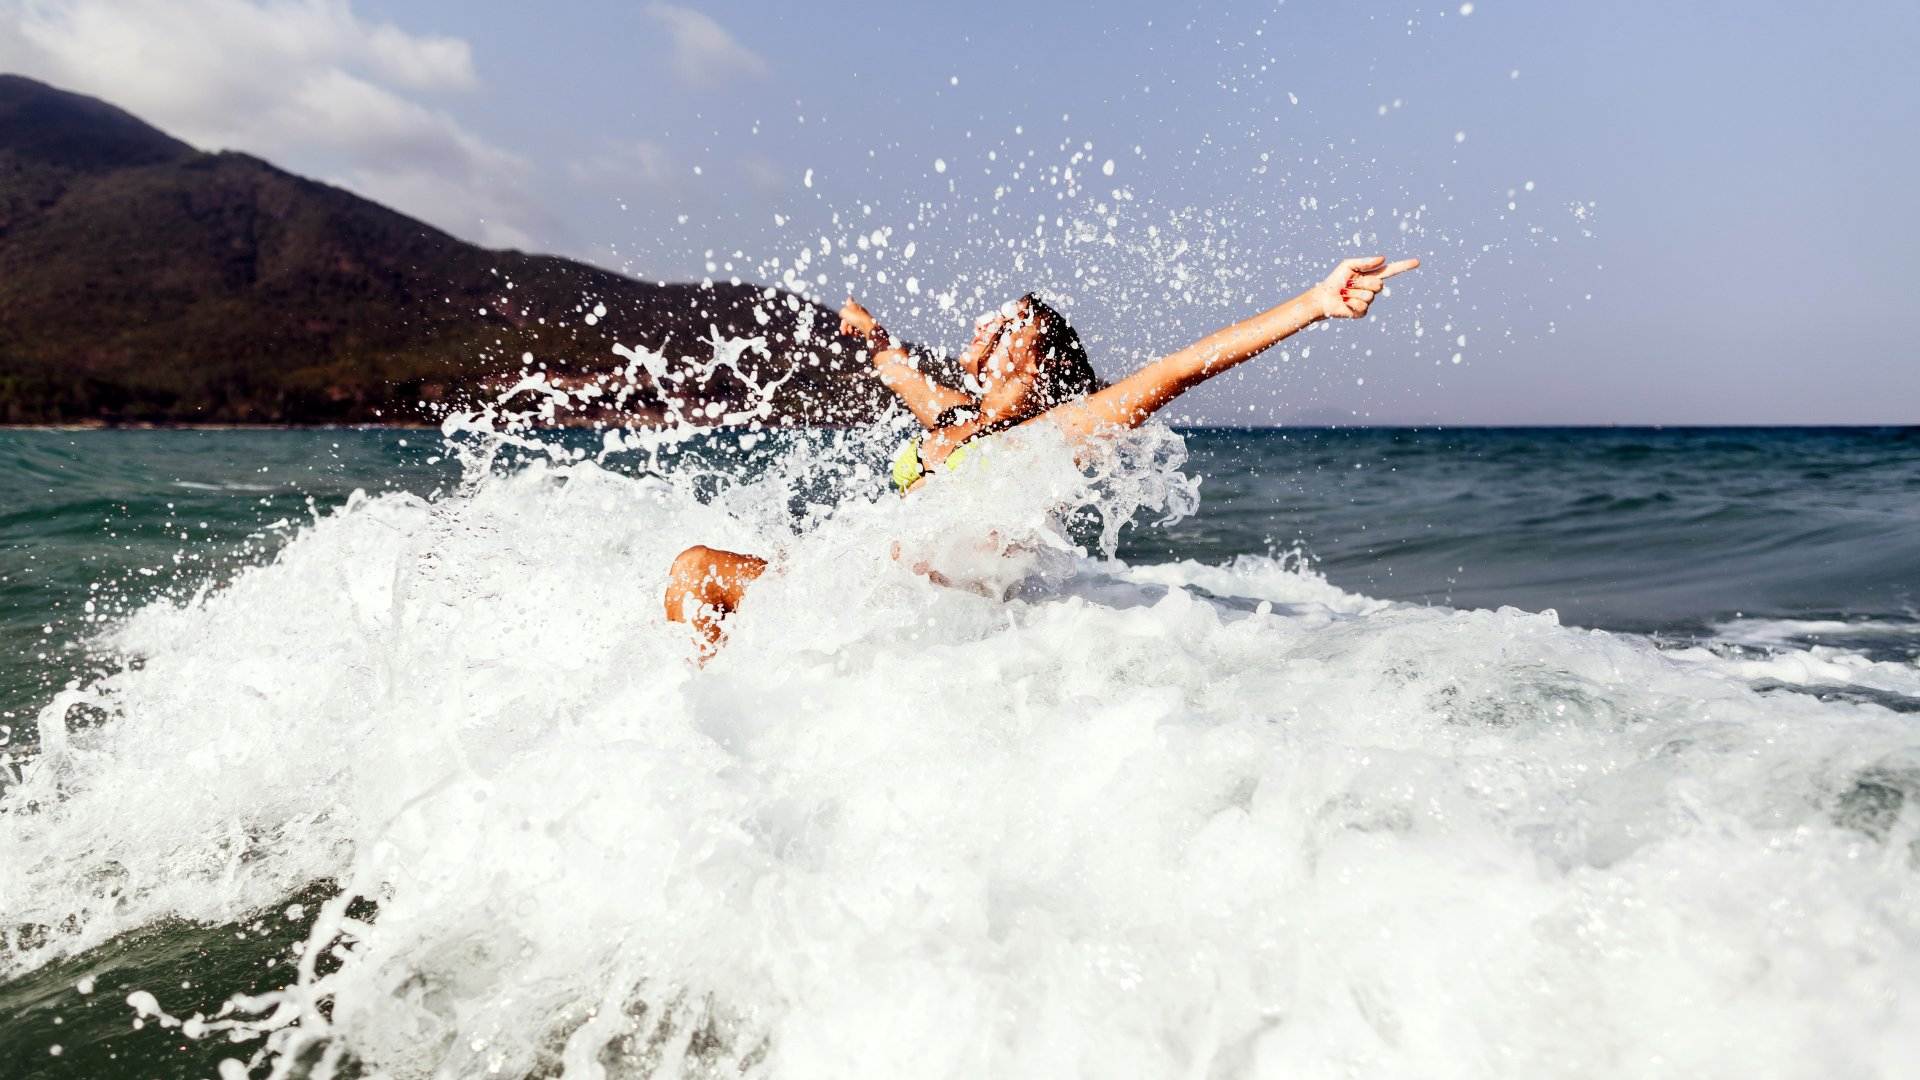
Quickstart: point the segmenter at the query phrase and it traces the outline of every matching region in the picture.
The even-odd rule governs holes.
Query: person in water
[[[903,495],[915,490],[931,473],[960,466],[971,442],[1026,423],[1052,423],[1074,444],[1140,425],[1187,390],[1248,360],[1321,319],[1364,317],[1389,278],[1419,267],[1417,258],[1393,262],[1377,257],[1345,260],[1325,280],[1268,311],[1215,332],[1109,385],[1100,384],[1076,332],[1059,313],[1031,293],[978,321],[974,337],[958,359],[973,394],[942,385],[927,377],[862,306],[850,299],[841,312],[841,333],[864,341],[879,378],[927,430],[904,444],[892,462],[892,479]],[[724,637],[723,620],[737,608],[749,585],[767,569],[767,561],[757,556],[696,545],[680,553],[671,565],[664,601],[666,617],[694,628],[703,658],[716,650]]]

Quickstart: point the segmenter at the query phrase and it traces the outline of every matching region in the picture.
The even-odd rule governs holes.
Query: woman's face
[[[1037,370],[1038,344],[1038,323],[1022,303],[1015,301],[989,312],[976,321],[973,339],[959,357],[959,364],[984,395],[993,385],[1018,376],[1030,376]]]
[[[988,315],[977,327],[975,342],[960,359],[968,372],[970,387],[978,394],[982,413],[992,419],[1006,419],[1032,415],[1039,407],[1036,389],[1040,380],[1039,325],[1023,303]]]
[[[997,309],[984,314],[975,321],[973,337],[958,358],[960,366],[969,378],[977,381],[981,378],[991,356],[997,349],[1008,321]]]

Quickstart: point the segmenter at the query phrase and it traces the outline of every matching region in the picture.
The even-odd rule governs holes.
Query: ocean
[[[0,1072],[8,1076],[491,1075],[1897,1076],[1920,1059],[1920,429],[1359,429],[1152,429],[1083,471],[1041,439],[902,501],[882,492],[888,434],[710,434],[685,443],[573,433],[494,439],[392,430],[0,431]],[[666,562],[692,542],[759,552],[775,560],[705,669],[658,612]]]

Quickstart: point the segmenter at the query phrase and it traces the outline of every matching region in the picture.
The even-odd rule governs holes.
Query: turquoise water
[[[84,643],[101,623],[160,596],[183,596],[270,556],[315,510],[336,507],[355,489],[431,491],[458,476],[457,468],[436,463],[437,434],[372,431],[62,431],[0,430],[0,713],[32,711],[66,680],[86,672]]]
[[[1290,971],[1286,1013],[1318,1019],[1263,1051],[1309,1071],[1330,1061],[1531,1060],[1567,1039],[1633,1073],[1744,1059],[1737,1033],[1765,1013],[1783,1033],[1753,1075],[1895,1075],[1920,934],[1920,730],[1920,430],[1608,430],[1188,430],[1184,472],[1201,478],[1198,511],[1168,525],[1138,514],[1110,564],[1090,559],[1002,601],[866,581],[806,545],[837,543],[832,525],[768,526],[831,517],[858,472],[775,484],[785,443],[740,452],[730,436],[550,476],[509,461],[468,487],[437,433],[381,431],[0,431],[0,844],[23,862],[0,868],[0,1073],[10,1076],[201,1076],[254,1050],[133,1016],[136,990],[178,1018],[290,983],[323,905],[337,895],[366,924],[324,1011],[347,1053],[395,1072],[555,1072],[582,1023],[572,1005],[608,999],[689,1028],[685,1052],[751,1068],[768,1054],[795,1074],[854,1074],[875,1059],[809,1037],[881,1013],[912,1035],[914,985],[1005,1003],[1043,984],[1120,1026],[1077,1025],[1111,1048],[1217,992],[1226,1029],[1276,1024],[1231,988]],[[697,679],[655,616],[660,568],[686,541],[789,543],[782,574],[833,599],[775,586],[728,655]],[[859,926],[933,897],[982,899],[977,941],[964,903],[937,934],[796,931],[791,915],[727,900],[748,877],[787,905],[854,905]],[[1110,999],[1054,958],[1090,942],[1153,978]],[[993,1009],[966,1016],[974,1038],[1029,1066],[1023,1040],[1076,1025],[999,1026]],[[35,715],[70,685],[66,741],[43,773]],[[725,875],[706,879],[682,843],[747,844]],[[1542,1045],[1476,1043],[1488,1017],[1514,1011]],[[902,779],[957,788],[921,832]],[[876,959],[904,940],[933,957],[904,987]],[[655,1061],[663,1051],[630,1032],[608,1034],[601,1061]],[[878,442],[819,450],[820,459],[880,462]],[[1101,774],[1109,785],[1079,804],[1047,801]],[[1145,708],[1157,743],[1122,756]],[[1469,902],[1490,876],[1510,909]],[[786,978],[812,993],[752,1000]],[[1485,1001],[1440,977],[1464,966]],[[921,890],[860,909],[899,880]],[[1117,821],[1139,842],[1102,846]],[[974,674],[924,695],[951,667]]]

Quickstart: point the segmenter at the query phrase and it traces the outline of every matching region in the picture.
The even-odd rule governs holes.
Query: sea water
[[[420,432],[23,432],[0,435],[0,561],[8,755],[0,815],[0,1034],[10,1075],[1123,1076],[1902,1076],[1920,1056],[1920,442],[1912,431],[1152,431],[1076,468],[1063,448],[1021,439],[904,501],[882,493],[887,433],[721,434],[674,447],[576,435],[516,447]],[[694,542],[772,558],[710,665],[658,614],[668,560]]]

